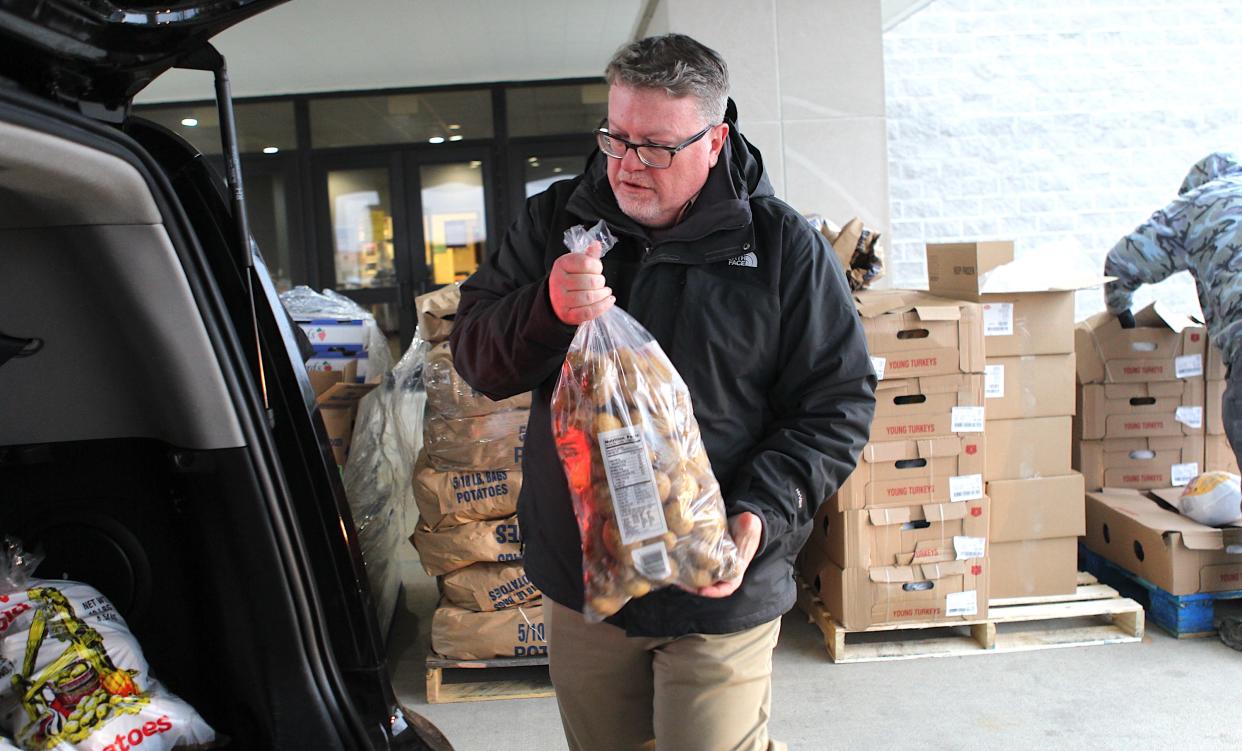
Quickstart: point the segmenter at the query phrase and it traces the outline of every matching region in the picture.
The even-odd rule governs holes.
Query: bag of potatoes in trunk
[[[516,514],[518,496],[522,482],[522,471],[515,469],[441,471],[432,466],[424,451],[415,466],[413,481],[414,496],[423,522],[433,530],[445,529],[471,522],[506,518]]]
[[[470,610],[487,611],[504,609],[539,599],[542,593],[528,578],[521,563],[476,563],[445,575],[440,582],[441,590],[447,602]]]
[[[468,523],[458,526],[434,531],[421,519],[410,539],[419,553],[420,561],[428,575],[440,576],[478,562],[509,562],[520,561],[522,556],[521,539],[516,516],[501,520]]]
[[[529,392],[496,401],[476,391],[464,381],[454,367],[449,342],[445,341],[433,346],[427,354],[423,372],[423,376],[427,397],[428,414],[448,418],[471,417],[509,411],[530,409],[531,396]]]
[[[424,445],[432,465],[441,470],[458,470],[515,468],[520,466],[530,410],[516,410],[475,417],[449,418],[429,413],[425,425]]]
[[[687,387],[653,337],[633,317],[616,307],[579,327],[566,357],[551,402],[554,438],[568,481],[583,547],[585,618],[596,623],[618,611],[629,600],[673,584],[692,591],[734,576],[738,565],[736,547],[727,530],[725,506],[701,439]],[[605,252],[616,242],[602,221],[589,231],[577,226],[564,233],[572,252],[582,252],[598,241]]]

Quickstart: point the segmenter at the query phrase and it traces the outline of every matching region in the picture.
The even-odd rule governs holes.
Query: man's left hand
[[[745,573],[758,548],[762,533],[762,522],[759,516],[750,512],[744,512],[730,519],[730,531],[738,550],[738,570],[736,576],[730,579],[720,581],[695,591],[696,595],[712,598],[724,598],[734,593],[741,584]]]

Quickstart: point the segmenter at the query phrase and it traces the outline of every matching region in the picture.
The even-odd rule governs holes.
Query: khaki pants
[[[696,634],[673,638],[627,637],[623,630],[605,623],[589,624],[579,613],[544,598],[551,675],[569,747],[573,751],[757,751],[786,748],[768,739],[767,725],[770,713],[772,653],[778,639],[780,619],[735,634],[715,635]]]

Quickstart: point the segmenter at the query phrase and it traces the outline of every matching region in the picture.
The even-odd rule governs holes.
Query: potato
[[[699,495],[699,483],[691,473],[687,471],[683,464],[671,477],[669,493],[663,497],[670,504],[680,504],[688,507]]]
[[[679,537],[689,534],[693,528],[694,524],[693,520],[686,508],[679,501],[665,505],[664,510],[666,522],[668,529]]]
[[[697,589],[709,586],[717,580],[707,568],[696,567],[688,570],[687,574],[683,579],[687,586],[693,589]]]
[[[596,434],[602,433],[621,428],[624,426],[620,419],[614,415],[606,412],[602,412],[596,415],[594,422],[594,426]]]
[[[624,585],[625,594],[632,598],[636,598],[643,597],[651,591],[651,583],[642,578],[632,578],[627,580]]]
[[[654,475],[657,495],[661,500],[668,498],[671,492],[672,484],[670,477],[665,473],[657,470]]]
[[[609,594],[607,595],[597,595],[589,599],[588,603],[595,612],[605,618],[611,616],[621,609],[625,602],[625,597],[620,594]]]

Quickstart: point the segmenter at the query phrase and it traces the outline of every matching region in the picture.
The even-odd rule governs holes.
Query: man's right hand
[[[606,284],[600,259],[601,249],[599,243],[592,243],[585,253],[570,253],[560,256],[554,263],[549,276],[549,294],[553,311],[562,322],[569,325],[578,325],[598,317],[615,305],[615,298]]]

